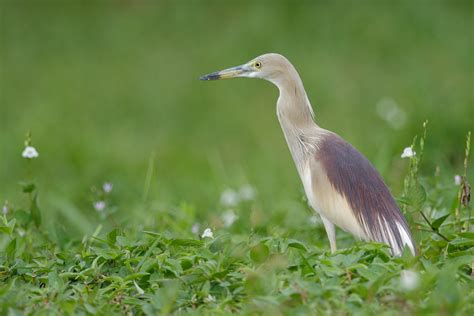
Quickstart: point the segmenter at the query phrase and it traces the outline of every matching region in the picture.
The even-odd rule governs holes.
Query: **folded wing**
[[[406,245],[415,255],[416,248],[405,218],[398,207],[390,192],[377,171],[369,161],[362,154],[336,134],[328,133],[320,142],[316,154],[316,158],[325,173],[330,184],[347,202],[348,207],[353,214],[364,233],[366,239],[388,244],[391,248],[394,255],[400,255]]]

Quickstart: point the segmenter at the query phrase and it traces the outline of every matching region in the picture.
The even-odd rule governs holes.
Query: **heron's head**
[[[201,80],[215,80],[241,77],[258,78],[265,79],[274,83],[275,83],[293,68],[287,59],[281,55],[273,53],[268,53],[255,58],[248,62],[239,66],[232,67],[224,70],[214,72],[200,77]]]

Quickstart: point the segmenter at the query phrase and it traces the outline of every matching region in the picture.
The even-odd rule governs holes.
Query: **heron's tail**
[[[382,216],[384,215],[379,215],[376,221],[371,224],[377,227],[372,227],[366,232],[370,240],[385,243],[391,247],[391,251],[394,256],[399,256],[402,254],[405,247],[409,248],[409,249],[413,255],[417,254],[415,243],[410,232],[410,230],[406,221],[402,216],[398,216],[398,218],[393,218],[387,219]]]

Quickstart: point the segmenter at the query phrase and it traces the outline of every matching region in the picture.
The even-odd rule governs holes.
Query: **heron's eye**
[[[262,63],[258,61],[254,64],[255,68],[260,69],[262,67]]]

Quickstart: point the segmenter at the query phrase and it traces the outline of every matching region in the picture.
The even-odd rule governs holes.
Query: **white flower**
[[[209,294],[205,299],[204,297],[204,302],[209,303],[215,302],[216,300],[217,299],[213,296]]]
[[[210,228],[206,228],[203,233],[201,237],[204,238],[214,238],[212,230]]]
[[[251,186],[249,185],[245,185],[241,187],[239,193],[241,199],[245,201],[249,201],[254,199],[256,195],[255,189]]]
[[[228,207],[236,206],[238,204],[239,200],[239,194],[235,191],[231,189],[227,189],[222,192],[220,199],[221,204]]]
[[[232,209],[230,209],[223,213],[222,218],[225,227],[229,227],[236,221],[238,217],[234,212]]]
[[[462,180],[461,176],[459,175],[455,175],[454,177],[454,181],[455,185],[460,185]]]
[[[145,293],[143,289],[137,284],[135,280],[133,282],[138,293],[138,294],[143,295]]]
[[[403,127],[406,121],[406,114],[404,110],[398,106],[397,102],[391,98],[385,97],[377,101],[376,107],[378,115],[390,125],[393,129],[399,129]]]
[[[419,284],[419,276],[417,272],[409,270],[402,270],[400,273],[400,286],[405,290],[409,291],[413,290],[417,288]]]
[[[310,218],[310,222],[315,225],[320,224],[321,222],[320,217],[317,215],[312,215]]]
[[[402,155],[401,153],[401,158],[410,158],[416,156],[416,152],[411,149],[413,148],[409,147],[406,147],[403,151]]]
[[[7,202],[6,200],[2,208],[3,215],[4,215],[8,214],[9,210],[8,200]]]
[[[31,146],[26,146],[22,153],[22,157],[25,158],[29,159],[36,158],[40,155],[39,154],[35,148]]]
[[[96,211],[100,211],[99,212],[104,210],[106,206],[106,205],[105,201],[97,201],[93,203],[93,205]]]
[[[199,223],[194,223],[192,226],[191,231],[193,234],[197,234],[199,233],[199,229],[200,227]]]
[[[105,193],[109,193],[111,192],[113,188],[113,184],[109,182],[105,182],[103,185],[103,190]]]

